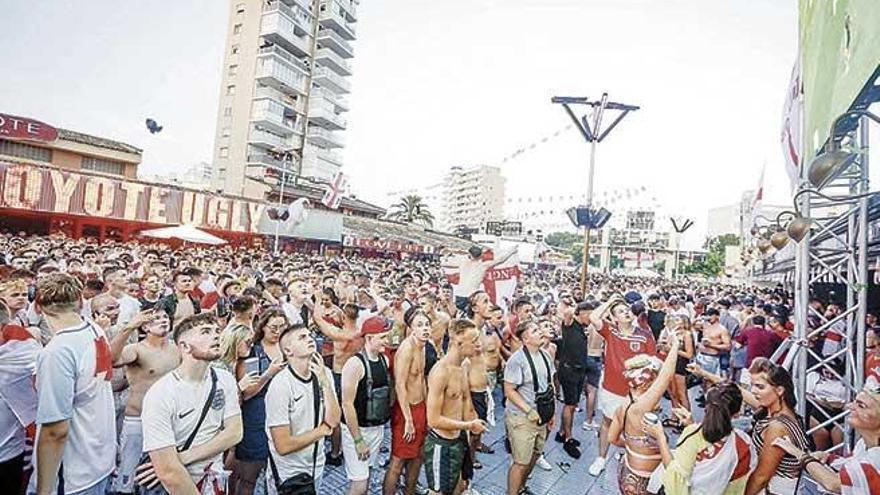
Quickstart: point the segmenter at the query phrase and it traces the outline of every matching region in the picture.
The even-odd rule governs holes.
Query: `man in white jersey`
[[[459,272],[459,283],[456,289],[456,305],[460,310],[465,311],[467,305],[468,297],[475,292],[479,290],[487,270],[505,262],[517,252],[517,247],[503,254],[500,254],[490,260],[482,260],[483,252],[481,247],[473,246],[468,251],[468,256],[456,262],[443,262],[443,268],[457,268]]]
[[[154,474],[168,493],[192,495],[202,493],[205,486],[212,486],[214,495],[221,495],[226,482],[221,453],[241,442],[243,432],[236,379],[228,371],[212,367],[208,364],[221,356],[220,329],[211,313],[201,313],[184,318],[174,329],[173,338],[181,354],[181,365],[155,382],[144,396],[141,414],[143,433],[143,451],[148,452],[152,466],[143,466],[137,482],[148,485],[154,484]]]
[[[36,380],[38,398],[35,472],[30,481],[28,492],[43,495],[61,493],[83,495],[103,495],[108,487],[116,456],[116,435],[112,389],[110,382],[113,370],[109,344],[101,328],[84,320],[81,315],[82,287],[79,281],[67,274],[53,273],[42,279],[37,285],[36,307],[45,319],[53,337],[38,358]]]
[[[311,476],[317,493],[321,493],[321,482],[326,459],[324,449],[324,441],[340,423],[341,409],[338,403],[331,370],[324,365],[309,329],[300,324],[291,326],[281,334],[279,345],[289,365],[270,382],[265,398],[266,412],[266,428],[269,439],[270,452],[268,478],[276,485],[282,485],[297,476],[301,478]]]

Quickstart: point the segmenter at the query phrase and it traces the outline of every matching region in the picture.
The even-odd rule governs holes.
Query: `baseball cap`
[[[380,334],[388,332],[391,328],[390,322],[381,316],[373,316],[366,319],[362,324],[360,334],[362,336]]]
[[[638,293],[634,291],[629,291],[624,295],[624,299],[628,304],[632,304],[642,299],[642,296]]]

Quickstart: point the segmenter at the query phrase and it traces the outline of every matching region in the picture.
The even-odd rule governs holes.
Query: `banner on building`
[[[803,100],[803,89],[801,79],[800,62],[799,57],[795,62],[787,92],[783,112],[783,121],[781,135],[781,145],[787,174],[790,181],[790,191],[794,192],[800,179],[801,171]]]
[[[404,253],[423,254],[434,254],[434,247],[432,246],[411,242],[407,242],[394,239],[369,238],[346,235],[343,238],[343,246],[348,247],[382,251],[391,251]]]
[[[236,197],[224,196],[156,184],[82,173],[44,166],[0,162],[0,207],[30,211],[129,221],[163,225],[187,224],[202,228],[244,233],[259,233],[259,219],[265,215],[266,204]]]
[[[880,53],[880,11],[875,0],[799,0],[800,49],[800,63],[803,87],[804,105],[804,151],[803,162],[808,163],[828,138],[832,121],[850,108],[866,84],[877,72]]]

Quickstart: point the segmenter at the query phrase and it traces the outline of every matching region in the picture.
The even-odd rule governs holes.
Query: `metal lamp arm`
[[[828,147],[829,151],[834,151],[839,150],[837,141],[835,139],[835,135],[837,127],[843,119],[855,116],[860,116],[867,117],[880,125],[880,117],[866,110],[850,110],[840,115],[832,122],[829,137],[829,145]]]
[[[796,210],[798,206],[798,199],[805,194],[813,194],[830,201],[847,201],[869,197],[880,194],[880,191],[876,191],[853,195],[843,196],[831,196],[824,194],[817,190],[812,188],[808,188],[800,191],[793,196],[793,203]]]

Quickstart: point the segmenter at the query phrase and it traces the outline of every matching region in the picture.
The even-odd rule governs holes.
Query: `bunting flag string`
[[[518,158],[522,155],[537,148],[540,145],[548,143],[552,139],[559,137],[563,133],[570,130],[574,127],[573,124],[569,124],[562,128],[561,128],[549,135],[541,137],[540,139],[517,149],[512,153],[504,157],[500,162],[501,164],[505,164]]]

